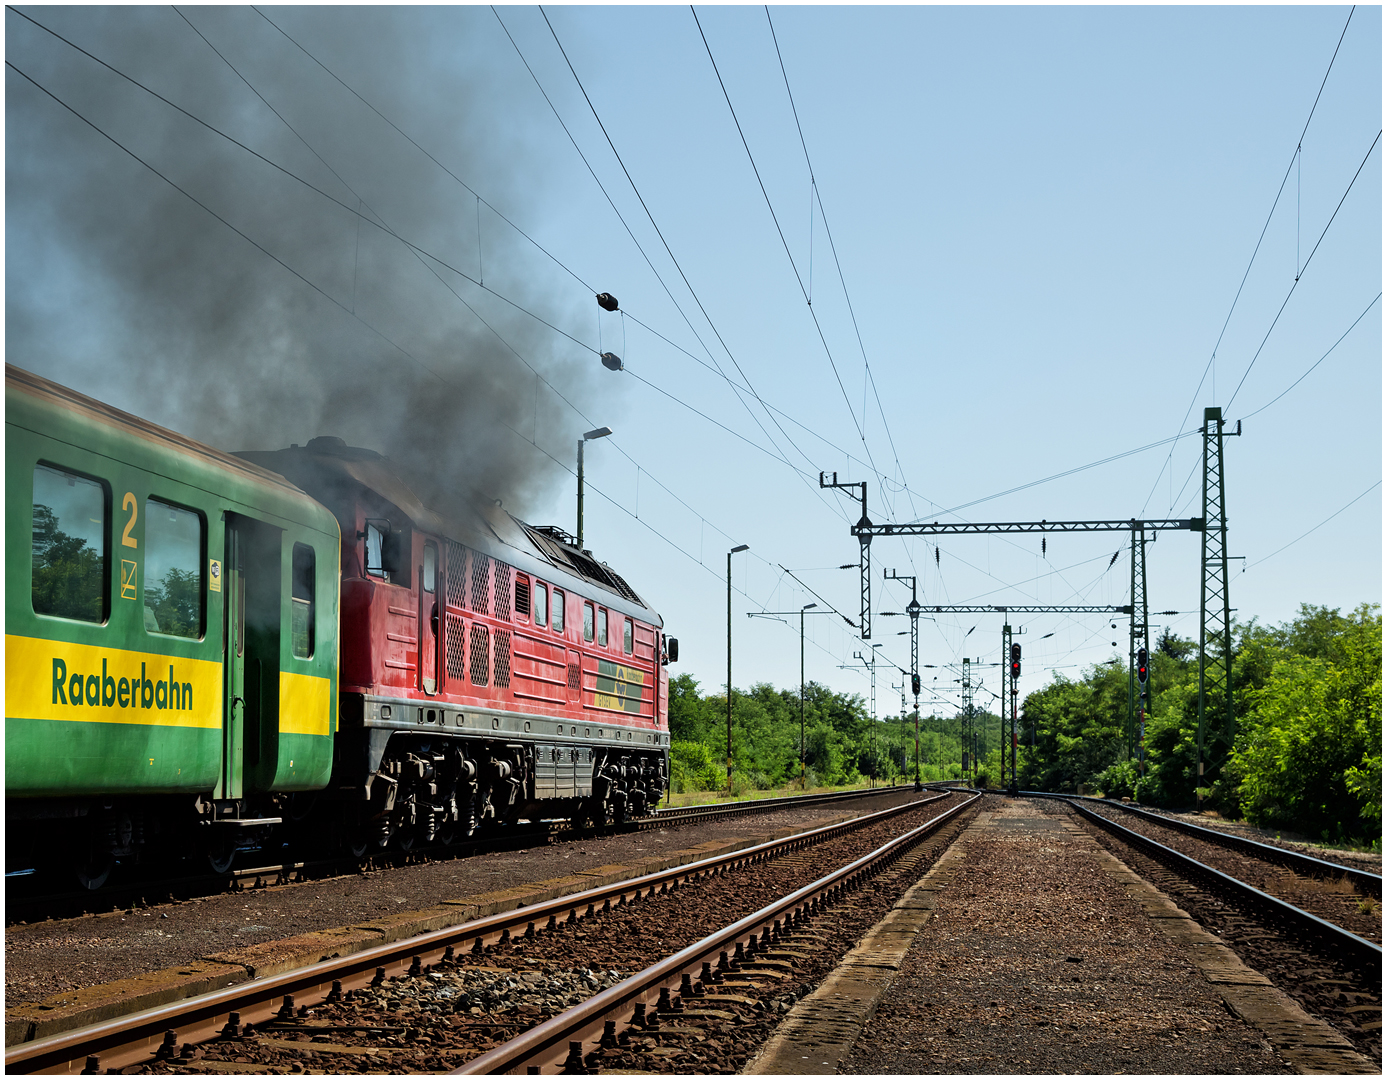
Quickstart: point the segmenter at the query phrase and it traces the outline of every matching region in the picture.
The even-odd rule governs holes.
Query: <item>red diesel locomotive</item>
[[[331,782],[318,801],[357,855],[385,846],[463,839],[485,823],[562,817],[595,824],[646,813],[667,788],[669,749],[667,662],[677,660],[677,641],[662,634],[662,620],[623,579],[558,528],[529,526],[497,505],[440,515],[422,502],[380,454],[321,436],[300,447],[236,455],[286,478],[330,510],[341,528],[340,670],[338,723]]]

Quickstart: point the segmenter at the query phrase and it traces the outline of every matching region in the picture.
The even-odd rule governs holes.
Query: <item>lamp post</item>
[[[801,728],[801,782],[802,790],[806,788],[804,693],[805,686],[804,669],[804,613],[818,607],[817,603],[810,603],[799,609],[801,646],[800,650],[801,670],[801,692],[800,696]],[[748,617],[756,617],[760,616],[771,617],[794,615],[795,611],[785,611],[781,612],[748,612]],[[833,611],[820,611],[816,614],[833,614]]]
[[[577,546],[581,551],[583,547],[584,456],[584,446],[586,441],[606,437],[613,433],[611,428],[605,426],[585,433],[578,442],[577,453],[577,525],[576,536]]]
[[[727,781],[729,798],[732,792],[732,667],[732,555],[747,550],[750,545],[743,544],[730,549],[727,558]]]
[[[805,684],[804,669],[804,616],[806,611],[817,607],[816,602],[803,606],[800,611],[801,649],[800,648],[801,672],[801,687],[800,702],[801,724],[801,743],[800,752],[801,764],[801,783],[802,791],[807,790],[806,776],[805,745],[805,711],[804,688]]]

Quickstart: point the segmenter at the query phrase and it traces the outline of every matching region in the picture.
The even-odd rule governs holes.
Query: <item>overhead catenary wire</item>
[[[1187,410],[1178,426],[1182,429],[1188,421],[1215,361],[1217,353],[1256,259],[1292,169],[1296,163],[1304,140],[1356,8],[1354,4],[1347,18],[1304,126],[1257,241],[1209,359],[1193,394]],[[1157,475],[1142,508],[1143,515],[1155,493],[1161,475],[1169,465],[1174,448],[1167,457],[1166,466]]]
[[[370,224],[398,240],[408,248],[434,275],[454,297],[468,309],[474,317],[496,337],[498,341],[535,375],[553,393],[584,420],[589,426],[593,426],[593,421],[588,417],[565,395],[537,370],[496,330],[494,326],[443,280],[426,260],[431,260],[478,286],[482,287],[480,281],[453,267],[431,253],[407,240],[395,231],[382,219],[375,219],[367,217],[361,213],[359,208],[354,208],[293,173],[284,167],[260,154],[233,137],[184,109],[173,102],[144,85],[100,58],[83,49],[59,34],[21,12],[15,11],[39,28],[44,30],[62,42],[138,88],[144,91],[206,129],[231,143],[240,149],[292,179],[297,181],[324,198],[350,213],[355,213],[358,223],[364,219]],[[288,122],[241,73],[179,10],[178,13],[190,27],[218,56],[256,96],[299,140],[352,194],[356,195],[350,184],[325,160],[317,152]],[[659,487],[701,520],[706,522],[706,518],[675,493],[656,476],[646,470],[637,462],[614,440],[616,447],[620,453],[648,475]],[[510,300],[494,290],[488,289],[487,291],[505,301],[513,307],[524,312],[543,324],[556,331],[582,347],[594,352],[591,347],[567,334],[552,325],[545,320]],[[203,204],[198,201],[198,205],[212,213],[222,223],[234,229],[227,220],[216,214]],[[442,378],[437,372],[422,363],[419,358],[411,355],[414,360],[437,377]],[[349,306],[343,305],[338,301],[334,301],[340,306],[345,306],[351,315],[356,316],[354,303]],[[294,270],[281,260],[276,259],[282,266],[297,274]],[[95,129],[99,130],[82,116],[69,108],[73,112]],[[236,229],[245,239],[250,240],[248,236]],[[260,249],[269,255],[267,250],[257,244]],[[299,275],[306,283],[314,284]],[[162,177],[164,175],[156,170],[152,170]],[[829,504],[833,510],[838,510],[836,506]],[[719,529],[720,534],[727,535],[723,530]],[[49,93],[49,96],[57,100],[56,96]],[[374,332],[379,333],[374,327],[370,327]],[[357,196],[359,204],[363,203]],[[149,165],[137,158],[143,164]],[[369,204],[362,204],[367,206],[370,210]],[[363,321],[363,325],[369,325]]]
[[[759,403],[760,398],[750,380],[723,338],[674,254],[648,207],[600,117],[544,9],[541,5],[539,9],[568,67],[632,190],[689,292],[722,348]],[[767,414],[795,450],[812,466],[813,462],[799,447],[767,409]],[[811,487],[818,497],[822,500],[822,494]]]
[[[892,453],[899,479],[909,502],[913,497],[905,478],[889,422],[884,409],[862,338],[861,333],[833,236],[816,182],[812,163],[776,34],[768,5],[764,6],[776,54],[810,175],[813,198],[819,209],[819,215],[834,259],[845,301],[863,359],[864,369],[873,392]],[[863,426],[867,422],[864,407]],[[912,504],[912,515],[916,511]]]
[[[1308,268],[1310,263],[1337,216],[1368,160],[1380,142],[1382,132],[1380,128],[1363,159],[1311,252],[1292,284],[1269,328],[1233,393],[1229,398],[1226,407],[1230,407],[1242,387],[1265,346],[1286,307]]]
[[[1246,569],[1250,569],[1272,558],[1311,534],[1347,510],[1375,489],[1381,486],[1382,481],[1379,479],[1345,505],[1299,536],[1271,553],[1247,565]]]
[[[1369,312],[1383,298],[1380,291],[1363,311],[1325,353],[1298,378],[1277,396],[1255,410],[1240,418],[1239,423],[1243,420],[1248,419],[1267,409],[1289,393],[1314,371],[1344,340]]]
[[[870,461],[871,453],[866,441],[865,434],[853,408],[817,315],[813,310],[812,301],[797,267],[760,174],[725,85],[694,7],[690,5],[691,11],[728,107],[781,241],[803,295],[828,358],[845,403]],[[875,476],[877,470],[873,462],[872,469]]]
[[[453,385],[448,378],[341,301],[335,298],[305,275],[287,263],[173,180],[38,82],[8,59],[5,65],[83,123],[293,276],[444,385]],[[705,566],[709,573],[717,576],[714,571],[651,525],[649,521],[637,517],[627,508],[594,485],[588,484],[590,489],[636,520],[649,531],[683,554]],[[559,459],[505,421],[500,421],[505,428],[566,471],[573,473],[572,467]],[[743,592],[749,602],[759,604],[754,598]]]

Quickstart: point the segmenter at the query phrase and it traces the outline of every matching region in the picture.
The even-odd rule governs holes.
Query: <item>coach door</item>
[[[213,797],[221,799],[237,799],[243,795],[243,756],[245,705],[245,583],[243,549],[244,536],[234,515],[227,515],[224,563],[222,577],[225,616],[224,649],[224,711],[221,779]]]
[[[222,776],[216,798],[239,799],[250,791],[265,790],[273,777],[278,756],[279,668],[281,614],[281,529],[235,514],[227,514],[224,580],[225,609],[224,662],[225,679]]]

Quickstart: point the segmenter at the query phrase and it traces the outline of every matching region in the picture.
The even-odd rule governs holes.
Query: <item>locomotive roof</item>
[[[497,502],[481,505],[460,500],[443,512],[430,508],[397,471],[391,460],[371,449],[350,446],[336,437],[317,437],[305,445],[274,451],[243,451],[237,455],[278,472],[329,504],[347,499],[351,481],[373,492],[400,510],[416,528],[458,542],[560,586],[574,588],[596,600],[595,588],[611,594],[601,602],[658,627],[664,621],[618,573],[577,547],[572,537],[553,526],[534,526],[509,513]]]

